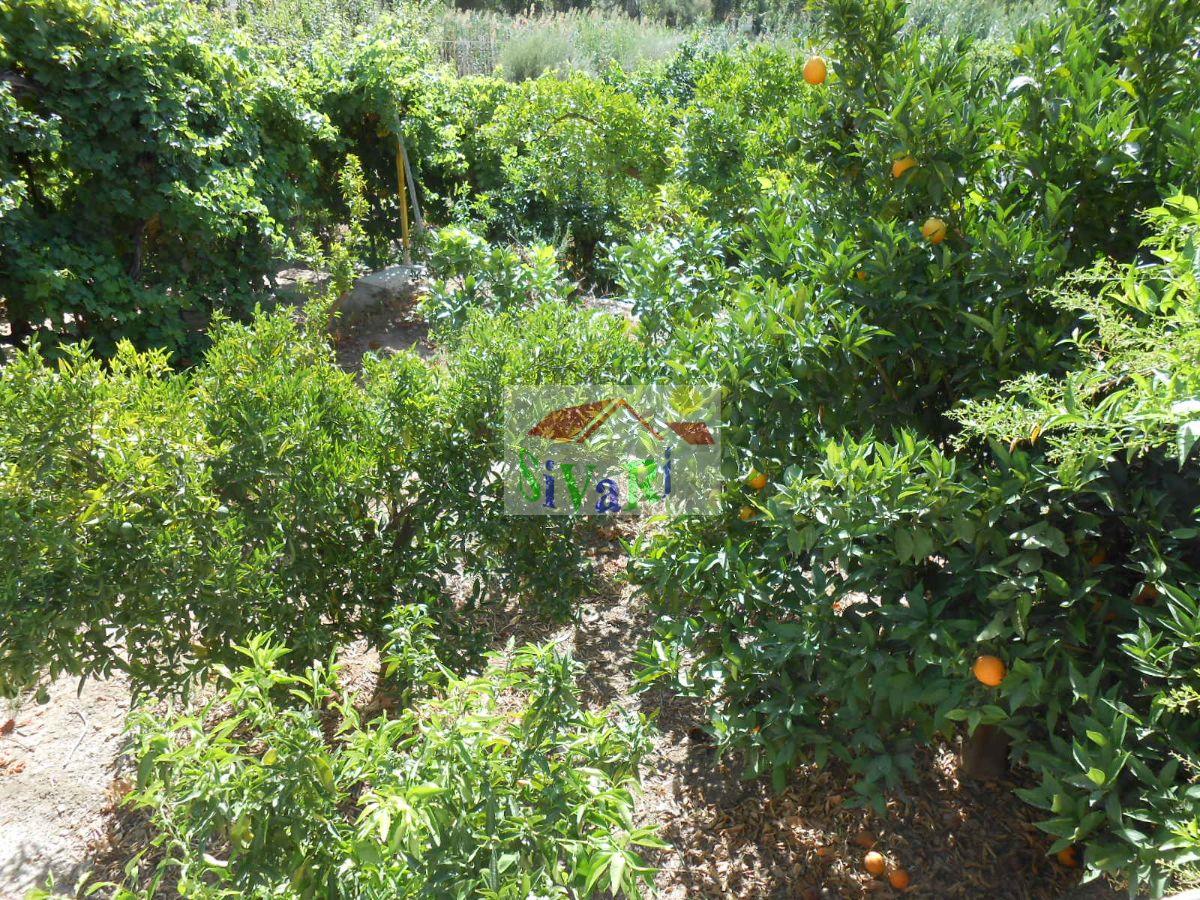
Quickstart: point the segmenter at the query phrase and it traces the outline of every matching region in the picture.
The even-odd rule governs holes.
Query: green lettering
[[[644,499],[647,503],[657,502],[662,499],[654,485],[658,472],[658,467],[655,460],[648,458],[643,461],[632,461],[626,464],[626,469],[629,477],[630,489],[630,495],[625,509],[635,509],[639,501]]]
[[[560,468],[567,487],[571,505],[576,512],[581,508],[584,492],[575,478],[576,463],[563,463]],[[595,465],[588,464],[584,484],[590,484],[595,473]]]

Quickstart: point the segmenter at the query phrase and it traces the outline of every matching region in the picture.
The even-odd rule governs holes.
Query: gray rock
[[[299,267],[291,267],[280,270],[275,276],[275,294],[279,302],[299,305],[307,295],[324,290],[330,282],[330,274]]]
[[[353,318],[382,307],[406,303],[412,299],[424,274],[424,267],[415,265],[395,265],[361,276],[351,290],[338,303],[337,308],[345,318]]]

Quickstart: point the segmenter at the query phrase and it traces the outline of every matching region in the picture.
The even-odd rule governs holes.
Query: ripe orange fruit
[[[854,841],[857,845],[865,849],[870,849],[876,844],[876,837],[870,832],[865,830],[858,833],[854,839]]]
[[[910,883],[910,877],[906,870],[902,869],[894,869],[889,875],[889,881],[892,887],[898,890],[903,891],[907,889]]]
[[[739,512],[739,517],[744,521],[748,521],[754,517],[755,511],[753,507],[749,506],[742,506]]]
[[[939,218],[935,217],[929,217],[921,227],[921,232],[924,237],[932,243],[936,245],[941,243],[947,237],[947,226],[945,222]]]
[[[900,178],[904,173],[918,165],[915,158],[910,155],[896,159],[893,163],[892,168],[892,177],[896,179]]]
[[[761,490],[765,488],[767,484],[767,476],[763,473],[753,469],[747,480],[748,486],[755,490]]]
[[[1077,868],[1080,863],[1077,846],[1070,846],[1060,851],[1055,855],[1060,864],[1067,868]]]
[[[856,273],[857,279],[861,281],[866,281],[868,276],[865,270],[859,269]]]
[[[884,874],[886,867],[886,861],[882,854],[876,851],[870,851],[864,857],[864,867],[869,874],[877,877]]]
[[[1097,567],[1107,561],[1107,551],[1102,548],[1095,552],[1095,554],[1090,558],[1089,562],[1092,567]]]
[[[999,686],[1006,676],[1006,667],[1003,661],[997,657],[989,655],[983,655],[977,658],[973,666],[973,672],[978,681],[988,686],[993,687]]]
[[[1157,588],[1152,584],[1146,584],[1133,602],[1137,605],[1149,605],[1158,597],[1159,593]]]
[[[819,56],[813,56],[807,60],[802,70],[804,79],[809,85],[818,85],[825,82],[827,75],[827,65],[825,60]]]

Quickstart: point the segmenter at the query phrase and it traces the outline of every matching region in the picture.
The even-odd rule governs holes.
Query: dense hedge
[[[220,307],[243,314],[287,247],[296,216],[320,180],[312,146],[332,137],[326,121],[302,102],[288,82],[264,70],[247,44],[212,45],[186,7],[68,0],[0,4],[0,193],[0,293],[7,318],[19,339],[48,321],[51,334],[90,339],[106,355],[122,337],[141,345],[180,346]]]

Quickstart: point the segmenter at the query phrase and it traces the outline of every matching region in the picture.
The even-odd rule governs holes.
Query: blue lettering
[[[619,489],[616,481],[610,478],[602,478],[596,485],[596,492],[600,495],[594,507],[597,513],[615,513],[620,511],[621,507],[619,500]]]
[[[545,495],[544,506],[551,509],[555,508],[555,478],[550,474],[544,475],[545,489]],[[551,472],[554,468],[554,464],[553,460],[547,460],[545,466],[547,473]]]

